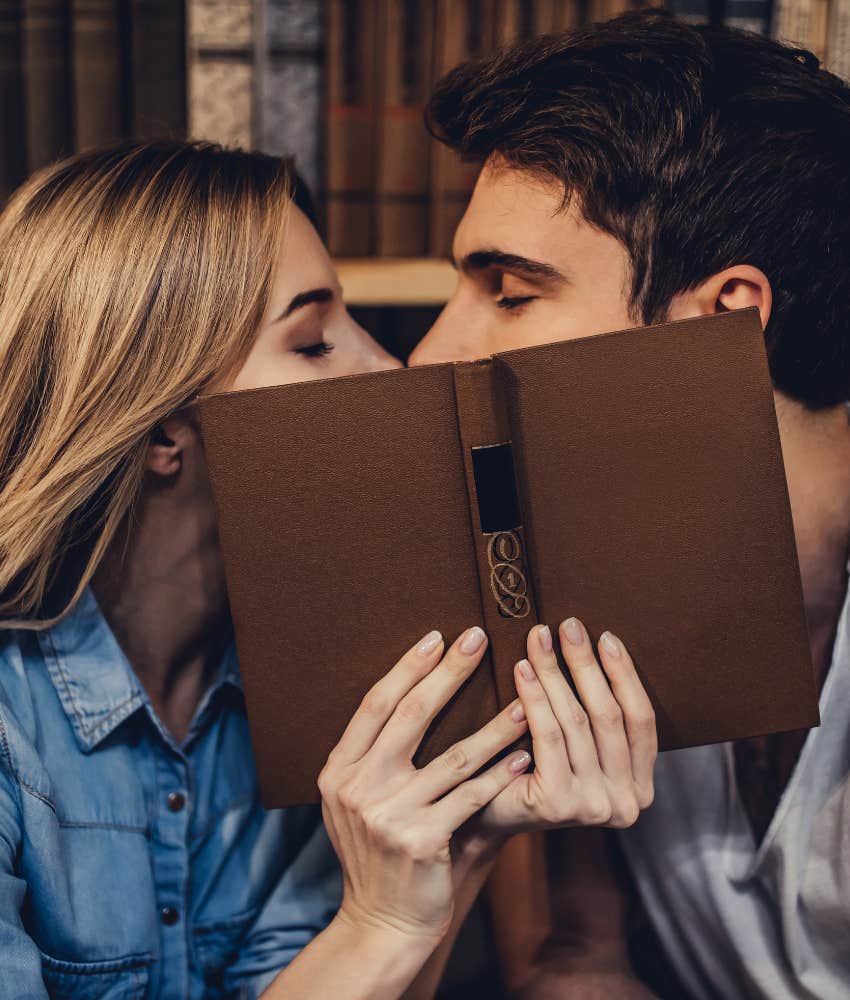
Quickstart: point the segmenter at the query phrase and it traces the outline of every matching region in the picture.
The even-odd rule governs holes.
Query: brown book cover
[[[71,68],[68,42],[70,29],[69,9],[65,0],[24,0],[23,46],[28,164],[30,172],[72,152],[71,115]]]
[[[171,0],[133,0],[131,32],[132,44],[132,78],[133,136],[141,138],[167,135],[177,138],[185,136],[187,119],[185,5]]]
[[[438,627],[450,642],[468,625],[482,623],[491,639],[486,661],[438,718],[419,752],[422,763],[480,725],[515,696],[513,669],[534,623],[556,625],[569,614],[581,618],[594,640],[608,627],[626,642],[655,706],[661,747],[671,749],[817,725],[818,711],[787,490],[759,314],[753,308],[511,351],[481,362],[444,364],[202,397],[200,405],[253,742],[266,807],[316,800],[315,778],[365,691],[427,630]]]
[[[120,6],[113,0],[71,0],[71,31],[73,78],[73,115],[75,148],[81,150],[120,138],[125,134],[125,83],[122,64],[124,38]]]
[[[326,212],[328,247],[332,255],[339,257],[370,255],[374,249],[374,200],[376,133],[376,84],[375,61],[377,0],[328,0],[326,13],[327,23],[326,72],[327,90],[326,143]]]
[[[426,255],[428,243],[429,165],[431,140],[424,126],[423,111],[431,85],[434,9],[430,0],[380,0],[378,63],[379,94],[376,199],[376,251],[379,256],[420,257]]]

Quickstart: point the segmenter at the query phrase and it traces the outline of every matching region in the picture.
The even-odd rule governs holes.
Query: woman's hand
[[[519,750],[476,776],[477,770],[526,732],[527,724],[521,702],[515,701],[484,727],[417,771],[411,760],[431,721],[479,664],[486,647],[486,636],[479,627],[467,630],[446,653],[440,633],[431,633],[368,692],[319,776],[325,824],[344,871],[344,897],[337,919],[360,929],[372,929],[406,937],[413,948],[419,941],[430,954],[447,930],[452,918],[454,898],[450,844],[453,832],[513,784],[531,762],[529,754]]]
[[[600,639],[598,648],[602,669],[584,627],[576,618],[569,618],[559,628],[560,646],[581,701],[577,699],[556,661],[550,629],[539,625],[530,631],[527,642],[528,658],[515,666],[515,683],[529,722],[536,770],[505,788],[474,821],[467,833],[483,835],[484,839],[505,837],[524,830],[579,825],[601,825],[620,828],[630,826],[653,799],[653,768],[658,749],[654,711],[623,642],[607,631]]]

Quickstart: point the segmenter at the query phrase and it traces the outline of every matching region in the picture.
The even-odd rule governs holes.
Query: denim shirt
[[[341,897],[341,875],[317,807],[267,811],[261,807],[235,652],[231,647],[197,710],[185,741],[178,746],[159,721],[89,589],[75,609],[52,630],[0,632],[0,1000],[31,998],[255,998],[334,915]]]

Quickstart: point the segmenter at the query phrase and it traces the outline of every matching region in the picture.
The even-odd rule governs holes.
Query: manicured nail
[[[486,636],[483,630],[480,627],[476,626],[467,631],[462,640],[459,647],[461,652],[468,655],[477,652],[485,640]]]
[[[609,631],[605,631],[602,635],[600,639],[601,644],[606,652],[613,657],[620,657],[621,647],[619,640]]]
[[[426,656],[432,653],[442,641],[442,636],[439,631],[433,630],[426,635],[417,647],[417,652],[421,655]]]
[[[539,643],[544,652],[551,652],[553,647],[551,632],[548,626],[542,625],[537,628],[537,635]]]
[[[509,770],[514,773],[518,773],[526,769],[532,759],[529,753],[525,751],[521,751],[514,756],[510,761],[509,766]]]
[[[571,644],[578,645],[583,642],[583,629],[577,618],[570,616],[563,624],[563,629],[567,639]]]
[[[517,666],[523,678],[528,681],[533,681],[536,675],[531,664],[526,658],[518,662]]]
[[[526,720],[526,714],[523,706],[521,702],[518,700],[512,708],[510,714],[512,720],[516,723],[520,723]]]

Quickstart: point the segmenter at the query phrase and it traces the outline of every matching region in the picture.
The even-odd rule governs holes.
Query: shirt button
[[[184,794],[180,792],[170,792],[167,798],[167,805],[169,810],[173,812],[179,812],[184,808],[186,800]]]
[[[177,909],[171,906],[161,908],[160,915],[162,923],[166,925],[173,925],[179,920],[179,913]]]

